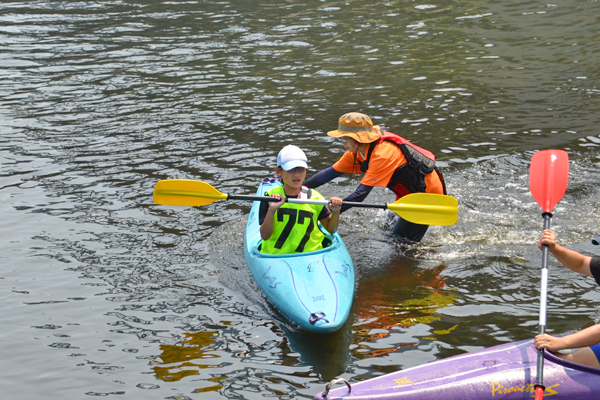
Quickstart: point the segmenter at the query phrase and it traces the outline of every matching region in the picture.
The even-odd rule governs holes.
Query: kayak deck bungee
[[[326,399],[363,400],[371,399],[400,400],[406,399],[415,400],[518,400],[534,398],[537,369],[537,350],[530,340],[523,340],[455,356],[399,371],[334,389],[317,394],[314,398],[318,400]],[[563,360],[549,352],[545,352],[544,380],[545,388],[544,394],[554,400],[590,400],[600,398],[600,370]]]
[[[262,242],[258,220],[260,201],[255,201],[250,212],[244,236],[244,253],[248,267],[255,281],[271,304],[290,321],[301,328],[311,332],[324,333],[336,331],[346,322],[352,305],[355,281],[354,270],[350,254],[338,233],[332,235],[319,225],[326,236],[326,247],[313,252],[278,255],[260,253],[260,246]],[[279,180],[266,178],[261,183],[257,191],[257,195],[263,195],[267,191],[281,184]]]

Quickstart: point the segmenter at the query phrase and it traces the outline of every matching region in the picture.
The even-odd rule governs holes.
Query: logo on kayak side
[[[492,397],[496,397],[496,394],[501,395],[505,395],[520,392],[524,393],[535,394],[535,384],[532,383],[527,385],[506,387],[498,382],[491,380],[490,382],[492,386]],[[560,394],[553,389],[557,387],[561,384],[555,384],[545,388],[544,395],[549,395]]]
[[[404,378],[397,379],[393,379],[394,383],[395,381],[398,386],[400,386],[409,384],[413,384],[413,382],[407,377],[402,377]]]
[[[271,288],[276,289],[277,285],[281,283],[282,282],[277,282],[277,278],[274,276],[269,275],[269,274],[271,267],[270,265],[269,267],[264,273],[262,276],[262,278],[268,282],[268,286]]]
[[[342,268],[343,268],[342,271],[335,271],[336,274],[339,274],[345,277],[345,278],[349,278],[348,273],[349,269],[350,271],[350,266],[348,263],[344,262],[343,261]]]

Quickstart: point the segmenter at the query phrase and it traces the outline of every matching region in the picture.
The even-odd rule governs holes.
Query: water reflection
[[[184,333],[185,340],[177,345],[160,344],[161,355],[159,360],[156,360],[161,364],[154,367],[154,371],[157,377],[164,381],[177,381],[191,375],[197,375],[199,369],[214,368],[218,369],[222,366],[217,363],[201,364],[202,360],[206,360],[215,358],[219,358],[219,355],[211,352],[211,348],[215,348],[216,343],[212,338],[220,334],[216,331],[205,331],[207,332]],[[202,391],[219,390],[223,386],[217,386],[205,389]]]
[[[290,350],[299,354],[299,361],[305,364],[313,367],[315,372],[319,375],[321,380],[328,381],[345,373],[347,364],[350,359],[350,351],[349,349],[353,339],[352,324],[351,318],[340,330],[326,335],[318,335],[313,333],[294,330],[283,329],[285,337],[289,343]]]
[[[352,352],[353,356],[361,359],[380,356],[397,351],[403,347],[418,345],[423,340],[437,340],[427,336],[419,338],[411,337],[406,341],[399,342],[387,340],[395,333],[406,331],[409,327],[419,324],[431,325],[435,321],[439,321],[440,317],[436,315],[441,308],[453,305],[457,296],[442,290],[446,285],[442,272],[447,268],[443,264],[427,269],[423,269],[409,259],[405,259],[362,275],[356,297],[355,347]],[[439,335],[449,333],[456,328],[452,327],[445,331],[441,329],[433,332]]]

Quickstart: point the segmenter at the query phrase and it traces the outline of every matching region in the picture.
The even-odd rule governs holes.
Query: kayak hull
[[[350,392],[346,386],[331,390],[325,398],[321,392],[314,397],[318,400],[327,399],[363,400],[370,399],[401,400],[405,399],[416,400],[499,400],[530,399],[534,397],[537,372],[537,351],[530,340],[517,342],[496,346],[479,351],[455,356],[388,374],[351,385]],[[543,378],[545,387],[544,398],[549,397],[554,400],[580,399],[585,400],[598,399],[600,390],[600,370],[565,361],[545,351]]]
[[[244,254],[249,269],[255,281],[271,304],[285,317],[296,325],[305,330],[318,333],[326,333],[338,330],[347,320],[353,300],[355,282],[354,269],[350,255],[338,233],[331,235],[323,229],[331,245],[321,250],[306,253],[283,255],[262,254],[258,249],[261,241],[258,217],[260,202],[253,203],[248,220],[244,237]],[[278,180],[264,179],[256,193],[261,196],[268,190],[280,184]]]

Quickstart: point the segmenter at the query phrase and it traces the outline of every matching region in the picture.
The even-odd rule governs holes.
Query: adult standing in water
[[[335,164],[317,173],[304,182],[308,188],[316,188],[346,173],[365,174],[356,190],[342,200],[349,201],[362,202],[374,187],[387,187],[395,193],[397,200],[407,194],[420,192],[425,193],[447,194],[442,173],[435,166],[435,156],[430,152],[393,133],[381,130],[380,126],[374,126],[371,119],[368,115],[356,112],[351,112],[340,116],[337,129],[326,133],[341,141],[346,151]],[[403,240],[411,242],[420,242],[429,226],[411,223],[398,216],[392,225],[392,233]],[[349,208],[342,206],[342,212]]]

